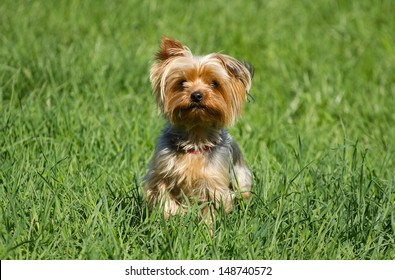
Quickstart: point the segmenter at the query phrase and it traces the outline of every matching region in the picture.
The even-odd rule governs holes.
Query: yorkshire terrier
[[[151,160],[148,174],[144,177],[145,187],[145,195],[150,211],[158,205],[163,211],[165,219],[177,214],[184,214],[189,205],[197,203],[201,209],[203,215],[212,214],[214,209],[222,209],[229,213],[232,207],[233,201],[236,197],[249,198],[252,182],[252,175],[246,164],[239,147],[226,128],[232,125],[240,114],[250,89],[252,80],[252,67],[229,56],[217,53],[200,56],[193,55],[189,49],[178,41],[167,38],[162,38],[160,51],[156,55],[156,61],[152,66],[150,72],[150,79],[158,108],[167,120],[167,125],[158,139],[155,152]],[[207,218],[212,222],[212,217]]]

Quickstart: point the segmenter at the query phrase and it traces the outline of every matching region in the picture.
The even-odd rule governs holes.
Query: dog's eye
[[[182,91],[184,90],[186,85],[185,86],[186,80],[181,80],[179,81],[175,84],[174,89],[178,91]]]
[[[182,90],[183,88],[184,90],[185,86],[186,80],[180,80],[178,83],[178,88]]]
[[[219,86],[218,82],[214,80],[212,80],[210,84],[211,87],[215,88]]]

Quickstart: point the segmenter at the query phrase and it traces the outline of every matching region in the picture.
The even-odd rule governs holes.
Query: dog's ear
[[[248,63],[239,61],[236,59],[232,57],[226,55],[220,54],[216,54],[217,60],[218,58],[227,70],[229,74],[243,83],[246,90],[248,92],[251,86],[252,79],[254,72],[254,68]]]
[[[241,61],[242,64],[246,67],[250,74],[251,78],[252,79],[253,79],[255,70],[253,66],[253,64],[252,66],[249,62],[245,61]]]
[[[161,47],[160,51],[156,54],[156,58],[161,61],[164,61],[172,57],[177,56],[182,56],[186,53],[184,52],[188,49],[186,47],[182,45],[182,43],[176,40],[167,37],[163,37],[161,40]]]

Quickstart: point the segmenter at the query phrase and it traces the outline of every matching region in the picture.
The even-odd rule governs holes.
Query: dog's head
[[[170,123],[174,125],[190,128],[198,126],[222,127],[232,125],[241,112],[251,85],[252,77],[252,67],[226,55],[214,53],[203,56],[194,56],[189,49],[176,40],[162,37],[161,49],[156,56],[156,62],[151,66],[150,78],[158,106]]]

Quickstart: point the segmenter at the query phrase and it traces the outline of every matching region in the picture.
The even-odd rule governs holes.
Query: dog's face
[[[161,48],[156,57],[157,61],[151,68],[150,78],[158,106],[171,124],[188,128],[199,127],[224,127],[232,124],[240,113],[244,102],[251,85],[252,75],[248,66],[231,57],[220,54],[211,54],[204,56],[193,56],[189,50],[179,42],[168,38],[163,38]]]

